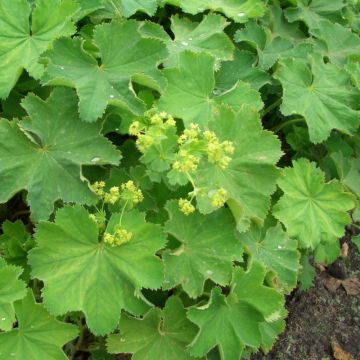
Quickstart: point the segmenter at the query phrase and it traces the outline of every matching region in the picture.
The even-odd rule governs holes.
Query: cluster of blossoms
[[[109,233],[105,232],[103,235],[104,244],[105,243],[113,247],[119,246],[129,242],[132,239],[133,235],[132,233],[121,227],[118,227],[114,234]]]

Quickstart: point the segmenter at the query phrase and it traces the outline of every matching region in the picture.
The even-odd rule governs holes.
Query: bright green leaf
[[[110,353],[132,353],[132,360],[145,360],[149,359],[166,360],[189,360],[194,359],[188,352],[186,347],[194,337],[196,333],[196,326],[191,323],[187,318],[181,300],[175,297],[169,297],[163,310],[156,308],[151,309],[142,319],[133,318],[125,314],[121,317],[120,324],[120,335],[109,335],[107,342],[107,348]]]
[[[95,197],[81,173],[81,165],[87,164],[89,165],[110,163],[115,165],[119,162],[120,154],[110,142],[100,135],[101,123],[86,124],[79,121],[76,107],[77,105],[75,94],[70,90],[59,88],[54,90],[50,97],[44,101],[32,94],[27,95],[22,104],[31,118],[19,122],[0,120],[0,162],[1,166],[0,175],[2,179],[0,190],[0,203],[5,202],[18,192],[24,189],[28,191],[27,199],[31,209],[31,215],[33,220],[47,219],[53,210],[54,202],[59,199],[69,202],[90,203],[94,201]]]
[[[32,275],[44,281],[45,286],[43,292],[44,301],[46,306],[52,314],[60,315],[70,311],[83,310],[90,330],[97,335],[103,335],[115,330],[122,308],[136,315],[143,313],[147,307],[141,294],[141,288],[157,289],[163,281],[163,272],[161,260],[154,254],[165,245],[166,240],[164,235],[158,226],[146,223],[143,214],[135,210],[124,214],[122,218],[122,226],[133,234],[132,239],[127,243],[116,247],[112,247],[99,240],[99,233],[96,223],[89,217],[89,213],[81,206],[71,207],[67,206],[57,211],[55,223],[47,222],[41,222],[37,227],[35,236],[38,247],[30,251],[29,261],[33,270]],[[116,213],[109,220],[112,227],[119,222],[121,215]]]
[[[43,79],[46,84],[62,85],[75,87],[79,97],[79,106],[80,118],[91,123],[101,116],[109,104],[121,107],[136,114],[141,115],[145,109],[145,105],[136,95],[131,85],[132,80],[160,89],[165,83],[156,67],[161,60],[167,57],[166,47],[162,42],[156,39],[142,38],[138,31],[139,23],[133,20],[124,22],[116,21],[99,25],[94,29],[94,43],[99,48],[101,59],[101,64],[90,54],[83,49],[82,42],[79,38],[71,39],[61,39],[56,41],[52,50],[47,53],[50,63]]]
[[[352,195],[344,190],[338,181],[334,180],[326,184],[323,172],[312,163],[306,159],[300,159],[293,162],[293,167],[285,168],[282,172],[282,176],[277,182],[284,194],[273,209],[273,215],[285,225],[289,235],[298,239],[302,248],[315,248],[322,241],[328,242],[338,238],[344,234],[345,226],[351,223],[351,219],[347,211],[353,209],[355,205]]]
[[[18,320],[18,327],[4,333],[0,333],[0,360],[7,360],[11,359],[18,360],[37,360],[41,359],[62,360],[67,360],[68,358],[61,348],[67,343],[76,337],[78,332],[76,326],[60,322],[54,317],[50,316],[41,304],[37,304],[30,290],[27,296],[22,300],[15,303],[16,316]]]
[[[76,30],[72,18],[78,9],[78,5],[71,0],[36,0],[34,10],[32,10],[30,5],[27,0],[0,0],[0,98],[6,98],[16,83],[24,68],[31,76],[36,78],[40,77],[43,71],[43,66],[37,63],[40,56],[51,44],[55,39],[64,36],[71,36]]]
[[[210,279],[216,283],[225,286],[229,284],[231,279],[233,268],[233,261],[242,261],[242,247],[238,239],[235,234],[235,224],[232,216],[228,209],[221,209],[209,215],[205,216],[196,212],[188,216],[184,215],[179,209],[177,202],[167,203],[166,208],[169,214],[169,220],[165,225],[165,231],[177,239],[181,244],[178,248],[164,253],[163,257],[165,268],[165,276],[164,287],[168,289],[172,288],[180,284],[190,297],[194,298],[200,296],[204,289],[204,284],[206,279]]]
[[[360,252],[360,235],[356,235],[358,236],[354,236],[352,239],[352,241],[356,246],[359,252]]]
[[[304,254],[301,258],[300,262],[301,266],[301,270],[299,276],[299,284],[300,290],[304,291],[309,289],[313,284],[314,279],[316,274],[315,269],[310,263],[309,261],[309,257],[305,255]]]
[[[240,360],[245,346],[257,348],[261,345],[262,337],[259,327],[260,323],[264,321],[270,322],[278,320],[283,310],[284,298],[276,290],[263,285],[265,270],[259,263],[253,262],[251,268],[246,272],[239,268],[234,274],[232,289],[230,294],[226,297],[222,294],[220,288],[215,287],[212,291],[210,300],[208,304],[199,308],[193,308],[188,311],[188,318],[200,328],[199,332],[190,346],[190,353],[195,356],[202,356],[215,346],[219,347],[221,359],[226,360]]]
[[[213,118],[219,104],[225,103],[233,107],[236,111],[241,109],[244,104],[252,106],[257,110],[261,109],[263,105],[259,93],[251,88],[248,84],[241,82],[237,82],[232,88],[225,92],[220,94],[215,90],[215,59],[211,56],[204,53],[196,54],[189,52],[180,53],[179,60],[179,68],[173,68],[165,69],[164,73],[168,81],[168,86],[158,103],[158,108],[167,112],[177,117],[182,118],[185,124],[196,123],[204,127]]]
[[[311,68],[309,68],[305,61],[294,59],[285,59],[280,62],[280,66],[275,74],[275,78],[279,80],[283,87],[283,102],[281,108],[283,114],[288,116],[297,114],[302,115],[305,119],[309,128],[310,138],[313,143],[317,143],[322,142],[328,138],[332,129],[337,129],[349,135],[356,130],[360,121],[359,115],[357,111],[360,101],[360,92],[350,85],[350,76],[344,71],[331,64],[324,64],[322,60],[318,58],[313,58],[311,64]]]
[[[15,321],[15,315],[13,303],[18,300],[24,298],[26,294],[26,284],[22,281],[18,279],[22,272],[23,271],[21,267],[11,265],[7,265],[4,259],[0,257],[0,330],[9,331]],[[0,360],[1,358],[1,349],[0,351]],[[0,345],[1,343],[1,337],[0,339]]]

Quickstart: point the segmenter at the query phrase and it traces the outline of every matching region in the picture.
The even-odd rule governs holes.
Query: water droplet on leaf
[[[182,44],[184,46],[188,46],[189,44],[187,42],[183,41]]]
[[[91,161],[92,163],[96,163],[100,161],[101,159],[99,157],[95,157],[91,159]]]

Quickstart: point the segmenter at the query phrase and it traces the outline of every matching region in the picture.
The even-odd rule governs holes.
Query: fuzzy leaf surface
[[[335,180],[327,183],[325,181],[324,173],[307,159],[300,159],[293,162],[293,167],[286,168],[282,170],[282,176],[278,179],[278,184],[284,194],[273,208],[273,215],[282,222],[285,226],[289,235],[298,239],[301,247],[314,249],[322,241],[330,241],[340,237],[344,234],[345,226],[351,223],[351,218],[347,212],[355,207],[353,197],[350,193],[346,192],[339,182]]]
[[[280,66],[275,74],[275,78],[279,80],[283,87],[283,102],[281,108],[281,112],[287,116],[298,114],[303,116],[307,123],[309,130],[310,138],[313,143],[318,143],[322,142],[328,138],[332,129],[336,129],[347,134],[351,134],[358,128],[360,119],[357,109],[360,102],[360,92],[350,85],[350,78],[348,74],[334,65],[329,63],[325,65],[322,60],[318,58],[313,58],[310,69],[306,62],[298,59],[285,59],[280,62]]]
[[[57,88],[52,93],[50,97],[45,101],[30,93],[23,101],[22,105],[30,117],[19,122],[0,120],[0,202],[4,203],[16,193],[24,189],[28,192],[27,200],[31,209],[31,216],[33,220],[47,219],[53,210],[54,202],[59,199],[69,202],[92,203],[96,197],[90,189],[86,180],[81,175],[81,165],[108,164],[117,165],[120,159],[120,152],[100,134],[102,123],[86,124],[78,120],[76,95],[69,89]]]
[[[242,247],[238,239],[235,234],[235,224],[231,213],[226,209],[221,209],[211,214],[206,216],[196,212],[188,216],[185,215],[180,211],[176,202],[172,201],[165,206],[169,214],[169,220],[165,226],[165,231],[177,239],[182,244],[176,249],[165,252],[163,256],[165,268],[165,279],[164,284],[165,288],[172,288],[180,284],[190,297],[194,298],[200,296],[204,289],[204,284],[207,279],[210,279],[216,283],[225,286],[230,283],[233,267],[233,261],[242,261]]]
[[[131,80],[135,79],[143,84],[152,86],[159,90],[164,84],[163,79],[157,69],[158,63],[168,55],[165,44],[156,39],[142,38],[138,32],[139,22],[132,20],[122,22],[116,21],[95,26],[93,42],[99,49],[101,60],[101,64],[89,53],[84,50],[82,41],[78,38],[72,39],[61,39],[55,42],[52,50],[47,53],[50,63],[43,78],[45,84],[70,86],[76,88],[79,98],[79,107],[80,117],[87,122],[93,122],[101,116],[109,104],[121,107],[138,115],[142,114],[145,109],[145,105],[136,95],[131,85]]]
[[[22,300],[16,302],[15,305],[16,316],[18,321],[18,327],[6,332],[0,334],[0,360],[7,360],[11,359],[18,360],[28,359],[31,360],[47,359],[56,360],[67,360],[68,358],[61,348],[68,342],[77,337],[78,332],[77,327],[71,324],[66,324],[59,321],[54,317],[50,316],[42,304],[37,304],[31,291],[29,290],[27,296]]]
[[[186,317],[186,312],[180,299],[176,297],[169,297],[163,310],[157,308],[153,308],[148,311],[142,319],[135,318],[125,314],[120,318],[120,335],[109,335],[107,342],[107,347],[110,353],[132,353],[132,360],[141,360],[152,359],[165,360],[169,359],[180,360],[190,360],[195,358],[190,355],[186,347],[195,336],[197,329]]]
[[[212,290],[210,299],[208,304],[199,308],[193,308],[188,311],[188,318],[197,325],[200,329],[194,340],[190,346],[190,353],[195,356],[203,356],[213,347],[218,346],[221,358],[224,360],[239,360],[246,346],[257,348],[261,345],[262,337],[259,327],[260,323],[266,321],[270,322],[275,321],[280,317],[283,310],[284,299],[282,295],[274,289],[267,287],[263,285],[264,278],[266,271],[259,263],[253,262],[251,267],[246,273],[241,269],[237,269],[234,274],[231,293],[226,297],[221,293],[220,288],[216,287]]]
[[[73,0],[55,0],[51,1],[41,0],[36,0],[34,10],[32,10],[31,6],[27,0],[14,0],[10,2],[6,0],[0,0],[0,98],[6,98],[15,84],[24,69],[32,76],[36,78],[40,77],[43,71],[43,66],[37,63],[40,56],[52,43],[57,38],[64,36],[70,36],[77,30],[71,20],[78,9],[78,5]]]
[[[159,227],[145,222],[144,215],[136,210],[124,214],[121,225],[133,233],[131,241],[120,246],[112,247],[98,240],[98,229],[96,223],[89,218],[89,213],[83,208],[79,206],[72,207],[67,206],[57,211],[55,223],[47,222],[41,222],[38,226],[36,232],[36,239],[38,246],[29,253],[29,261],[33,270],[32,275],[44,281],[45,286],[43,292],[45,305],[52,314],[59,315],[71,311],[82,310],[85,314],[88,326],[94,334],[103,335],[111,332],[116,328],[121,310],[124,309],[135,315],[141,314],[149,307],[144,301],[140,293],[141,287],[154,289],[159,288],[163,280],[163,268],[160,259],[155,256],[156,251],[160,249],[165,245],[166,239]],[[115,213],[109,221],[113,224],[119,222],[120,214]],[[66,299],[62,296],[66,291]]]

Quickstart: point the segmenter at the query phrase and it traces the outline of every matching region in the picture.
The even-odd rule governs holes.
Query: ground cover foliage
[[[337,259],[345,226],[360,219],[360,126],[360,3],[356,0],[35,0],[0,0],[0,192],[2,231],[0,238],[0,359],[116,359],[121,354],[131,354],[133,359],[180,359],[239,360],[259,351],[268,352],[285,326],[285,296],[298,286],[304,290],[312,286],[314,263],[329,264]]]

